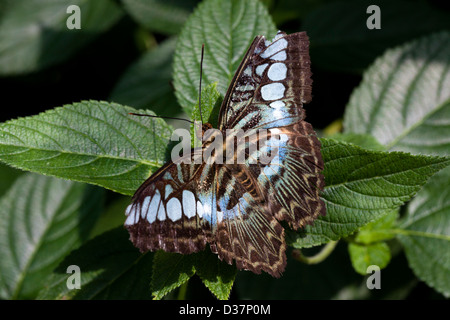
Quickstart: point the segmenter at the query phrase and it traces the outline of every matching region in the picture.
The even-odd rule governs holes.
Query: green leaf
[[[363,245],[354,243],[350,243],[348,247],[351,261],[354,268],[359,274],[363,275],[367,275],[367,268],[372,265],[377,265],[381,269],[385,268],[389,262],[391,258],[390,250],[387,244],[383,242],[379,242],[373,244],[367,245]]]
[[[122,0],[124,7],[135,20],[137,22],[152,31],[160,32],[164,34],[174,34],[178,33],[197,2],[196,0],[167,0],[163,1],[159,0]]]
[[[18,178],[10,189],[0,200],[0,243],[0,297],[4,299],[32,299],[45,284],[47,278],[65,255],[84,241],[89,237],[90,230],[98,215],[102,201],[102,190],[86,185],[33,174],[25,174]]]
[[[183,255],[176,253],[172,253],[161,251],[157,251],[154,258],[153,272],[151,286],[154,299],[161,300],[166,294],[179,287],[186,282],[195,274],[195,266],[196,254]]]
[[[399,240],[403,244],[408,261],[415,274],[429,285],[447,297],[450,297],[450,222],[450,166],[437,174],[433,178],[433,183],[428,183],[409,204],[406,211],[406,217],[401,221],[400,228],[396,230],[399,235]]]
[[[217,82],[217,88],[220,94],[224,96],[228,86],[247,49],[256,35],[264,35],[270,38],[275,35],[276,29],[265,7],[258,0],[233,0],[229,1],[213,0],[203,1],[189,18],[182,30],[176,47],[174,59],[174,81],[175,93],[181,106],[187,109],[186,113],[190,114],[193,107],[198,99],[198,89],[200,66],[200,61],[202,44],[206,44],[203,64],[203,80],[206,84]]]
[[[196,265],[195,264],[196,273],[200,278],[204,284],[215,296],[218,300],[228,300],[230,295],[235,278],[237,269],[234,265],[230,265],[225,262],[220,260],[216,254],[212,254],[209,250],[206,250],[197,254]]]
[[[415,41],[388,51],[381,57],[365,72],[363,80],[359,87],[353,92],[345,114],[344,127],[347,132],[373,135],[378,141],[389,149],[425,154],[447,155],[450,147],[450,66],[450,32],[442,32]]]
[[[431,6],[427,1],[386,0],[356,0],[352,1],[338,1],[324,5],[308,15],[301,28],[307,31],[311,41],[310,51],[313,65],[326,69],[343,71],[362,72],[377,57],[387,48],[392,47],[430,33],[450,28],[450,13]],[[380,10],[381,29],[368,29],[366,23],[369,18],[373,13],[365,13],[370,5],[378,5]]]
[[[134,116],[127,114],[137,110],[116,104],[96,101],[85,101],[53,109],[35,116],[12,120],[0,125],[0,160],[18,168],[77,181],[85,182],[101,186],[126,195],[132,195],[142,182],[164,163],[172,129],[161,119]]]
[[[173,116],[181,111],[177,102],[172,88],[170,84],[172,77],[172,61],[176,40],[175,38],[170,38],[155,48],[142,55],[139,59],[128,68],[119,80],[113,90],[110,96],[111,101],[141,109],[142,108],[149,109],[162,116]]]
[[[2,1],[0,28],[0,75],[9,75],[34,72],[63,61],[71,57],[74,53],[97,37],[101,33],[108,29],[121,17],[122,13],[118,6],[111,0],[86,1],[82,0],[62,0],[58,1],[50,0],[35,1],[19,0]],[[79,5],[81,18],[81,29],[67,29],[66,21],[73,13],[67,13],[67,8],[72,5]]]
[[[395,209],[383,216],[379,219],[372,222],[360,228],[358,232],[353,240],[355,243],[368,245],[376,242],[383,241],[391,239],[396,236],[391,230],[395,225],[396,221],[399,215],[398,210],[399,209]]]
[[[385,152],[365,150],[353,145],[329,139],[321,139],[322,147],[322,153],[325,165],[324,173],[326,186],[322,196],[327,207],[327,213],[325,217],[320,217],[315,221],[313,226],[306,226],[304,230],[297,233],[289,232],[287,239],[289,244],[297,248],[315,246],[350,235],[364,225],[379,218],[388,212],[397,208],[412,198],[429,177],[450,163],[449,159],[440,157],[422,156],[416,156],[399,152]]]
[[[338,141],[342,141],[354,144],[363,148],[366,149],[378,151],[385,151],[385,147],[378,142],[374,137],[368,134],[343,133],[337,133],[327,137]]]
[[[152,253],[141,254],[132,244],[129,240],[129,234],[123,227],[119,227],[91,240],[65,258],[55,270],[47,285],[39,294],[38,299],[81,299],[85,300],[100,299],[118,300],[123,299],[152,299],[149,288],[153,256]],[[69,265],[77,265],[80,269],[81,289],[68,289],[67,282],[71,274],[66,273]]]
[[[1,175],[0,184],[0,197],[10,188],[13,183],[22,173],[22,171],[21,171],[0,163],[0,177]]]
[[[229,297],[233,284],[236,273],[236,268],[220,260],[217,255],[208,250],[205,250],[200,252],[187,255],[158,251],[155,255],[152,280],[152,291],[155,299],[161,299],[170,292],[184,284],[196,273],[205,285],[218,299],[225,300]]]

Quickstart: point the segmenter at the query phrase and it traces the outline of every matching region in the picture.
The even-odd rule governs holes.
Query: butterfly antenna
[[[138,116],[142,116],[155,118],[170,119],[175,120],[179,120],[186,121],[190,123],[194,123],[193,122],[187,119],[172,117],[161,116],[151,115],[143,114],[133,113],[129,113],[127,114]]]
[[[201,93],[202,75],[202,70],[204,54],[204,44],[202,44],[201,56],[200,65],[200,72],[199,89],[199,108],[200,116],[202,124],[203,124],[203,121],[201,107]]]

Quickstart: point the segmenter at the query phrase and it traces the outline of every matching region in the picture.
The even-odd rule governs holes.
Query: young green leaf
[[[110,96],[111,101],[141,109],[149,109],[155,112],[156,115],[165,116],[173,116],[181,111],[174,94],[173,89],[170,84],[172,77],[172,65],[173,55],[175,48],[176,38],[170,38],[162,43],[157,47],[147,52],[128,68],[116,84]]]
[[[388,51],[373,64],[365,73],[362,83],[353,93],[345,113],[344,126],[346,132],[371,134],[382,144],[389,149],[424,154],[447,155],[450,147],[450,62],[450,32],[441,32],[412,42]]]
[[[18,168],[72,180],[98,185],[126,195],[132,195],[142,182],[164,163],[172,129],[161,119],[134,116],[127,113],[137,110],[116,104],[96,101],[84,101],[47,111],[38,115],[9,121],[0,125],[0,160]],[[151,111],[142,113],[154,114]]]
[[[313,226],[307,226],[299,233],[288,232],[288,242],[296,248],[309,247],[318,245],[347,236],[356,231],[362,226],[381,217],[387,212],[397,208],[412,198],[429,177],[450,163],[449,159],[440,157],[422,156],[414,156],[406,153],[396,152],[391,153],[365,150],[354,145],[335,141],[331,139],[321,139],[322,147],[322,153],[325,165],[324,173],[326,186],[322,195],[327,207],[327,214],[315,221]]]
[[[187,21],[179,37],[174,56],[174,81],[175,93],[181,106],[187,109],[187,114],[191,113],[192,108],[198,100],[198,89],[202,43],[205,45],[205,51],[203,65],[203,79],[204,83],[218,82],[217,88],[220,94],[224,96],[227,88],[249,45],[256,35],[264,35],[269,38],[275,35],[276,29],[265,7],[258,0],[233,0],[229,1],[213,0],[206,0],[200,4]]]
[[[395,209],[383,216],[379,219],[372,222],[360,228],[352,241],[356,243],[361,244],[369,245],[377,242],[384,241],[394,238],[396,236],[392,230],[394,228],[399,215],[398,210],[399,209]]]
[[[354,243],[350,243],[348,247],[351,261],[354,268],[359,274],[363,275],[367,275],[367,268],[372,265],[376,265],[381,269],[385,268],[388,264],[391,258],[391,255],[389,247],[386,243],[382,242],[378,242],[373,244],[365,245]]]
[[[424,1],[386,0],[355,0],[351,1],[334,1],[321,6],[306,17],[302,29],[306,30],[311,40],[311,50],[312,64],[330,70],[339,70],[355,72],[362,72],[377,57],[382,54],[385,49],[427,34],[450,28],[450,17],[449,13],[432,6],[429,2]],[[372,22],[376,18],[380,24],[381,29],[368,29],[367,22]],[[381,11],[378,17],[374,10],[367,11],[371,5],[377,5]]]
[[[415,274],[429,285],[447,297],[450,297],[450,276],[449,278],[450,267],[450,166],[437,174],[433,178],[433,183],[427,183],[423,188],[409,204],[407,208],[406,215],[399,226],[401,229],[396,230],[399,235],[399,239],[404,246],[406,255],[409,263]]]
[[[10,189],[0,200],[0,256],[0,297],[4,299],[30,299],[35,298],[39,290],[46,284],[46,280],[53,270],[68,252],[88,239],[90,231],[98,215],[102,201],[103,190],[87,185],[28,173],[18,178]]]
[[[133,18],[139,23],[150,30],[166,34],[174,34],[178,33],[197,2],[196,0],[170,0],[166,1],[150,0],[122,0],[124,7]]]
[[[14,1],[2,1],[1,6],[0,43],[0,75],[8,75],[32,72],[37,71],[65,60],[100,34],[111,27],[121,17],[122,12],[116,3],[110,0],[84,1],[80,0],[61,0],[57,1],[49,0],[35,1],[31,3],[26,0],[16,0]],[[72,21],[73,10],[67,13],[68,8],[73,5],[79,6],[80,12],[80,29],[70,30],[67,26],[67,20]]]
[[[141,254],[132,244],[129,240],[129,234],[122,226],[103,234],[91,240],[65,258],[54,271],[46,286],[39,294],[38,299],[81,299],[85,300],[100,299],[116,300],[121,299],[152,299],[149,288],[153,256],[152,253]],[[67,273],[67,268],[72,265],[78,266],[80,271],[80,289],[72,289],[66,285],[71,275]]]

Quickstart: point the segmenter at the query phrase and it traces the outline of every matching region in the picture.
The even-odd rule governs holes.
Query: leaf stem
[[[309,257],[304,256],[299,249],[295,249],[293,252],[293,258],[297,260],[306,264],[312,265],[313,264],[317,264],[323,261],[332,253],[338,242],[339,241],[331,241],[324,246],[320,252],[313,256]]]

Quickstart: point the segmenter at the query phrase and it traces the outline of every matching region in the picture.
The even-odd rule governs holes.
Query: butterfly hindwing
[[[325,205],[319,196],[324,187],[324,181],[322,173],[323,167],[323,162],[320,151],[320,143],[310,124],[304,121],[300,121],[291,125],[283,127],[270,129],[276,142],[277,155],[269,164],[259,166],[261,170],[258,179],[259,184],[267,190],[268,198],[267,202],[271,211],[279,221],[285,221],[295,230],[313,222],[320,215],[325,215]],[[265,144],[270,144],[270,140]]]
[[[237,268],[248,270],[258,274],[264,271],[275,277],[279,277],[286,264],[284,230],[268,209],[265,201],[261,201],[258,194],[239,182],[239,176],[248,178],[252,173],[248,172],[244,175],[240,174],[226,166],[222,166],[219,170],[218,176],[222,178],[222,182],[232,181],[233,188],[222,189],[218,194],[218,209],[223,217],[222,221],[218,225],[215,234],[215,248],[220,258],[231,264],[234,258]]]

